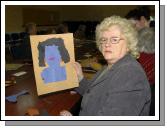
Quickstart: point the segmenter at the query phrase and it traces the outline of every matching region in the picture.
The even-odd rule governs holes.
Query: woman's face
[[[125,38],[121,32],[119,27],[115,25],[113,26],[112,26],[107,30],[103,32],[102,32],[100,40],[100,44],[102,55],[103,53],[104,58],[108,63],[109,64],[113,64],[123,57],[124,56],[125,56],[128,51],[127,43]]]

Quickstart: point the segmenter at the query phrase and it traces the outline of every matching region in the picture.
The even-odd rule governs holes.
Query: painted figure
[[[64,45],[64,41],[60,38],[51,38],[53,39],[49,39],[43,42],[39,43],[38,47],[39,51],[39,66],[43,67],[44,65],[45,67],[45,61],[48,65],[48,67],[44,69],[41,73],[41,76],[44,81],[44,83],[48,83],[60,81],[63,81],[67,79],[66,70],[65,66],[61,66],[61,63],[62,59],[65,63],[69,62],[70,58],[68,52],[65,47]]]

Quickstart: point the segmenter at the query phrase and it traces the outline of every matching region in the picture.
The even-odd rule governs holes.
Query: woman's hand
[[[77,94],[77,92],[72,90],[73,91],[70,91],[71,96],[72,95]]]
[[[73,65],[76,71],[78,77],[79,83],[83,78],[83,74],[81,66],[78,62],[74,62],[74,64]]]
[[[60,116],[74,116],[69,112],[70,111],[64,110],[60,112]]]

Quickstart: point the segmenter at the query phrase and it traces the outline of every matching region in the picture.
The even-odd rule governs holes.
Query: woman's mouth
[[[104,51],[104,53],[112,53],[112,51]]]

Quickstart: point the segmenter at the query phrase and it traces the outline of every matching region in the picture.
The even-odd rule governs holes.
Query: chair
[[[6,44],[10,44],[12,42],[10,34],[6,33],[5,36],[5,42]]]
[[[23,39],[28,36],[28,33],[26,32],[20,32],[20,39]]]
[[[7,33],[5,35],[5,49],[6,47],[9,51],[11,56],[13,56],[12,50],[11,49],[13,41],[12,42],[11,35]]]
[[[12,33],[11,36],[12,40],[15,40],[13,41],[18,40],[20,39],[19,33]]]
[[[150,116],[155,116],[155,84],[151,85],[150,84],[151,92],[151,98],[150,111]]]
[[[14,59],[20,59],[21,55],[22,57],[22,52],[20,52],[26,50],[22,48],[22,44],[24,43],[22,43],[23,41],[20,37],[20,33],[12,33],[11,35],[12,43],[10,47],[11,47],[11,51]]]

